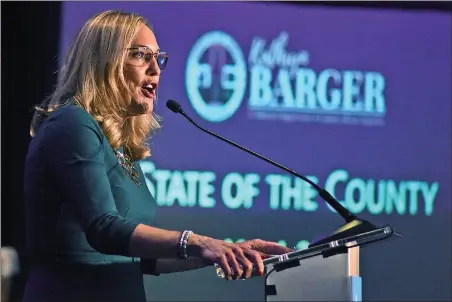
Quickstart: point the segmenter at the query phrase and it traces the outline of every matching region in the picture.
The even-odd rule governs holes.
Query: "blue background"
[[[343,223],[318,197],[319,209],[314,212],[270,210],[268,188],[262,179],[268,174],[284,172],[197,130],[185,120],[166,109],[164,103],[170,98],[178,100],[188,114],[207,127],[304,174],[317,176],[322,187],[330,173],[337,169],[346,169],[351,176],[365,179],[402,181],[415,180],[440,183],[431,216],[424,213],[422,198],[416,215],[391,213],[377,215],[364,211],[359,215],[378,224],[390,224],[406,236],[402,239],[383,243],[364,249],[362,253],[363,296],[365,300],[446,300],[451,299],[451,87],[451,16],[443,13],[321,7],[295,7],[285,4],[242,3],[84,2],[65,2],[63,11],[61,49],[62,55],[84,22],[95,13],[109,9],[120,9],[143,14],[153,24],[160,47],[171,55],[169,63],[161,78],[157,111],[164,119],[163,131],[152,140],[154,156],[150,159],[158,169],[212,171],[216,174],[214,197],[218,205],[212,209],[193,207],[159,207],[156,225],[170,229],[192,229],[196,232],[219,238],[260,238],[277,241],[283,239],[292,247],[300,240],[311,240],[322,234],[328,234]],[[238,42],[246,60],[253,37],[259,36],[271,42],[282,30],[289,33],[288,51],[308,50],[310,57],[309,67],[317,72],[330,68],[339,70],[378,71],[386,78],[385,99],[387,109],[383,125],[374,126],[294,121],[290,122],[279,119],[260,120],[250,116],[247,106],[248,90],[238,111],[226,122],[214,123],[203,120],[192,107],[187,94],[185,70],[190,50],[201,35],[214,29],[226,32]],[[263,298],[263,278],[232,282],[226,282],[216,277],[211,267],[197,271],[145,278],[147,292],[150,300],[258,300]],[[224,206],[220,195],[222,178],[230,172],[259,174],[261,178],[260,193],[251,209],[231,210]],[[344,187],[334,192],[339,199],[343,198]],[[148,173],[149,181],[156,181]]]

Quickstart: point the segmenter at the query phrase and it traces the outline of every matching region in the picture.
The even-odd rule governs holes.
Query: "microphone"
[[[166,104],[169,109],[175,113],[182,115],[195,126],[199,129],[223,141],[236,147],[273,165],[303,180],[308,183],[318,192],[322,199],[326,202],[345,220],[346,224],[334,232],[332,236],[327,237],[310,244],[310,247],[320,245],[335,240],[375,230],[378,228],[367,221],[359,219],[341,204],[326,190],[315,183],[305,176],[266,157],[234,142],[201,126],[197,123],[184,112],[181,105],[177,101],[169,99]]]

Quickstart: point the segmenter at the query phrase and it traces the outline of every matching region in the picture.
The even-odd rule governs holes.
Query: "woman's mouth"
[[[153,85],[151,84],[147,84],[149,85],[144,86],[141,88],[142,92],[145,97],[155,99],[155,90]]]

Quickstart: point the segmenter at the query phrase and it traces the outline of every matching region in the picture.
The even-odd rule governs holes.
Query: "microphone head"
[[[169,109],[175,113],[183,113],[183,111],[181,105],[176,101],[171,99],[167,101],[166,105]]]

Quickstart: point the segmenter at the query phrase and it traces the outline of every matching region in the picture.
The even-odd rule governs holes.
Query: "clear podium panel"
[[[298,266],[276,271],[274,265],[267,266],[268,273],[265,286],[265,293],[266,301],[361,301],[362,297],[361,286],[361,276],[349,276],[349,255],[346,253],[324,258],[320,255],[306,259]]]
[[[392,227],[384,227],[367,232],[335,240],[310,247],[306,249],[266,259],[264,263],[266,268],[265,301],[362,301],[362,279],[359,273],[359,249],[364,245],[388,238],[394,233]]]

